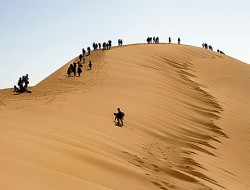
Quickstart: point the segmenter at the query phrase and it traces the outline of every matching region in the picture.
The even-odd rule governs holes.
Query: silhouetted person
[[[107,46],[106,42],[103,42],[103,50],[107,49],[106,48],[106,44]]]
[[[73,71],[71,66],[69,66],[67,71],[68,77],[69,77],[72,72]]]
[[[69,66],[67,71],[68,77],[70,76],[73,71],[74,73],[74,65],[73,64],[69,64],[71,65]]]
[[[14,85],[14,89],[13,92],[20,92],[16,85]]]
[[[85,56],[82,56],[82,62],[85,63]]]
[[[101,43],[98,43],[99,49],[101,49]]]
[[[220,50],[219,52],[222,54],[226,54],[224,52]]]
[[[25,75],[23,81],[25,85],[24,88],[27,90],[29,82],[29,78],[27,73],[26,76]]]
[[[19,92],[23,93],[24,91],[25,93],[25,89],[24,89],[22,77],[20,77],[18,83],[19,88]]]
[[[98,44],[97,43],[93,43],[93,49],[96,50],[98,46]]]
[[[159,41],[159,37],[156,37],[155,39],[155,43],[157,43],[158,45]]]
[[[82,65],[79,61],[78,64],[78,69],[77,70],[79,78],[82,72]]]
[[[171,43],[171,37],[169,37],[169,43]]]
[[[149,44],[152,43],[152,37],[148,37],[147,40],[148,45]]]
[[[90,55],[91,48],[89,47],[87,47],[88,55]]]
[[[156,43],[156,39],[157,38],[153,37],[153,43]]]
[[[180,38],[178,38],[178,44],[180,44]]]
[[[81,53],[79,56],[80,63],[82,60],[83,55]]]
[[[112,41],[110,39],[107,44],[107,49],[111,49],[112,43]]]
[[[118,113],[117,111],[117,113],[114,113],[115,117],[115,122],[117,119],[117,125],[121,127],[123,126],[123,119],[125,115],[123,112],[121,112],[120,108],[117,108]]]
[[[82,55],[84,56],[86,52],[86,51],[83,47],[82,49]]]
[[[90,59],[89,62],[89,69],[92,69],[92,63]]]
[[[73,68],[74,76],[76,76],[76,64],[78,63],[74,62],[73,64]]]

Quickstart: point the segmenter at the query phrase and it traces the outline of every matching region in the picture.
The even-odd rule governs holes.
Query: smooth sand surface
[[[0,190],[76,190],[80,189],[97,190],[114,189],[118,190],[173,189],[178,190],[213,189],[250,190],[250,97],[250,66],[228,56],[212,51],[190,46],[173,44],[138,44],[120,47],[115,47],[110,50],[100,51],[92,51],[87,60],[92,59],[93,69],[89,71],[87,62],[83,66],[83,72],[81,77],[67,77],[66,73],[69,65],[78,58],[75,58],[31,89],[33,93],[13,94],[11,89],[0,90]],[[119,106],[126,114],[123,127],[116,126],[114,122],[114,113]]]

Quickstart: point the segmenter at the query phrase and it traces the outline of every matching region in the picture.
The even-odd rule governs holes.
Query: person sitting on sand
[[[19,90],[16,85],[14,85],[14,89],[13,92],[19,92]]]
[[[123,126],[123,119],[125,115],[123,112],[121,112],[120,108],[117,108],[118,112],[113,114],[116,116],[115,117],[114,123],[117,119],[117,125],[121,127]]]
[[[13,93],[14,92],[19,93],[23,93],[25,92],[30,93],[32,92],[27,89],[28,87],[29,81],[28,74],[27,74],[24,76],[19,78],[18,83],[18,88],[15,84],[14,87]]]

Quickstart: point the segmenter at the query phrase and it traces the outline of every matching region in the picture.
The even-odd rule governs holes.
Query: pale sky
[[[240,60],[246,63],[250,63],[250,26],[249,22],[250,16],[250,0],[244,0],[132,0],[40,0],[0,0],[0,73],[1,77],[0,82],[0,89],[5,88],[11,88],[17,84],[18,78],[29,73],[30,81],[30,85],[35,85],[49,75],[58,69],[72,59],[80,54],[82,47],[92,46],[93,42],[103,42],[108,40],[112,40],[114,45],[117,45],[117,39],[122,38],[125,44],[138,43],[144,43],[147,36],[159,36],[161,42],[167,42],[169,35],[175,43],[180,36],[182,43],[189,45],[200,46],[204,42],[212,45],[215,50],[220,49],[230,56]]]

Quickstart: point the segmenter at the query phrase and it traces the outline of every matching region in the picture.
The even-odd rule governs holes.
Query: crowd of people
[[[82,50],[82,54],[79,55],[79,61],[71,63],[69,67],[68,68],[67,73],[68,77],[72,76],[72,72],[74,77],[75,76],[81,76],[83,64],[85,63],[85,56],[89,56],[91,53],[91,48],[87,46],[87,52],[83,47]],[[19,78],[17,85],[14,86],[14,92],[19,93],[28,92],[32,92],[28,90],[29,78],[27,73],[25,76]],[[94,50],[107,50],[111,49],[112,45],[112,41],[108,39],[108,42],[99,43],[95,43],[95,41],[92,45]],[[118,122],[115,124],[120,127],[122,127],[125,114],[118,107],[117,111],[119,112],[115,113],[114,114],[115,118],[114,122]],[[146,41],[149,44],[153,43],[158,44],[159,42],[159,37],[147,37]],[[205,49],[213,50],[212,46],[207,44],[208,43],[202,43],[202,47]],[[90,59],[88,63],[89,69],[87,70],[92,70],[92,62]],[[122,39],[118,39],[118,46],[122,46],[123,45],[123,41]],[[168,44],[172,43],[172,40],[170,36],[168,39]],[[218,53],[225,54],[225,53],[218,49],[217,50]],[[180,36],[177,41],[179,45],[181,41]]]
[[[208,43],[202,43],[202,48],[212,50],[213,52],[213,50],[212,46],[207,44]],[[226,54],[224,52],[218,49],[217,48],[217,52],[222,54]]]
[[[100,43],[96,43],[94,41],[92,45],[93,49],[94,50],[102,50],[100,49],[104,50],[111,49],[112,45],[112,41],[110,40],[107,41],[109,42],[103,42],[102,44]],[[88,54],[86,56],[89,56],[91,52],[91,48],[89,47],[87,47],[87,50]],[[85,56],[86,53],[86,51],[83,47],[82,49],[82,56]]]
[[[158,44],[159,42],[159,37],[154,37],[156,36],[152,37],[147,37],[147,39],[146,40],[148,44],[154,43]]]
[[[159,37],[147,37],[146,41],[147,41],[148,44],[154,43],[158,44],[159,42]],[[168,38],[168,43],[171,43],[172,41],[171,37]],[[178,43],[179,45],[181,41],[180,36],[177,41],[178,41]],[[119,40],[118,43],[119,45]]]
[[[29,78],[27,73],[25,76],[20,77],[18,81],[17,85],[18,86],[14,85],[14,90],[13,92],[19,93],[30,92],[32,92],[28,90]]]
[[[202,43],[202,47],[205,49],[213,50],[212,46],[207,44],[208,43]]]
[[[77,62],[74,62],[69,66],[67,71],[68,77],[71,76],[72,72],[74,75],[75,77],[77,72],[78,74],[79,78],[82,72],[82,65],[80,61]]]

